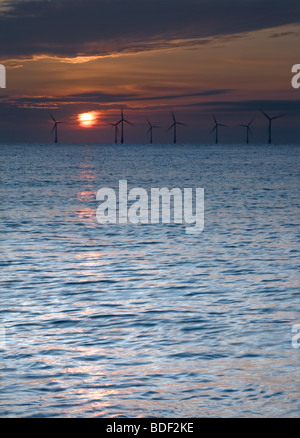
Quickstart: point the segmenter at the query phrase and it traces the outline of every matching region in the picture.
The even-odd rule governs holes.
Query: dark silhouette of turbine
[[[153,126],[149,120],[148,121],[149,129],[147,133],[148,135],[150,132],[150,142],[152,145],[153,141],[153,128],[159,128],[159,126],[154,125]]]
[[[215,130],[216,134],[216,138],[215,143],[218,144],[219,140],[219,135],[218,128],[221,127],[226,127],[228,126],[217,122],[217,120],[215,116],[213,114],[213,118],[215,122],[215,124],[213,128],[210,132],[210,134],[214,132]]]
[[[271,118],[268,114],[261,110],[262,114],[267,118],[269,122],[268,127],[268,144],[271,144],[272,142],[272,121],[278,118],[284,117],[282,116],[284,115],[279,115],[272,117]]]
[[[246,143],[249,144],[249,134],[253,134],[252,133],[250,126],[252,124],[253,120],[252,120],[246,125],[247,124],[242,124],[239,126],[246,128]]]
[[[129,121],[125,119],[124,120],[124,116],[123,109],[121,109],[121,117],[120,121],[116,124],[118,125],[121,124],[121,144],[125,143],[124,142],[124,123],[126,123],[132,126],[134,126],[134,124]]]
[[[177,121],[173,112],[172,113],[173,124],[169,127],[168,131],[172,129],[172,128],[174,129],[174,133],[173,142],[175,144],[177,140],[177,134],[176,129],[177,125],[187,126],[185,124]]]
[[[67,123],[62,121],[57,121],[51,113],[49,113],[50,116],[54,123],[53,127],[51,131],[52,133],[54,130],[55,136],[55,143],[58,143],[58,124]]]

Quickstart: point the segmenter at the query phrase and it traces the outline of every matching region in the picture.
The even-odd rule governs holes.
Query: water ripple
[[[1,387],[0,416],[39,417],[195,417],[296,416],[299,412],[299,350],[291,348],[292,326],[299,323],[299,206],[299,146],[244,146],[171,145],[135,146],[57,145],[1,145],[1,175],[3,195],[1,206],[3,245],[0,317],[6,331],[6,348],[0,351]],[[99,226],[94,218],[97,205],[95,194],[101,186],[117,187],[119,179],[126,178],[133,187],[205,187],[205,230],[199,237],[187,235],[183,226],[158,224]]]

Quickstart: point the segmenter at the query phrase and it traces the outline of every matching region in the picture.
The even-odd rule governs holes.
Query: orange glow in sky
[[[78,116],[80,123],[81,126],[85,127],[89,127],[93,125],[95,121],[95,117],[93,113],[81,113],[83,114],[79,114]]]

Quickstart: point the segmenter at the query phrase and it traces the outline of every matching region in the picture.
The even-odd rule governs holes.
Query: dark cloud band
[[[176,39],[203,39],[290,24],[300,21],[300,4],[298,0],[228,0],[164,0],[55,0],[49,1],[43,0],[13,1],[5,1],[5,6],[12,6],[3,10],[0,19],[1,36],[0,41],[0,52],[3,59],[9,59],[45,55],[63,57],[90,56],[102,56],[117,53],[141,51],[164,47]]]

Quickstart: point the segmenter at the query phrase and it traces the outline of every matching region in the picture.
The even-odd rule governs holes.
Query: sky
[[[59,125],[59,143],[110,143],[114,141],[114,123],[119,121],[122,107],[126,119],[135,124],[125,126],[125,141],[129,143],[149,143],[148,121],[160,127],[153,131],[154,143],[172,143],[172,110],[177,120],[187,125],[178,127],[177,138],[180,143],[214,143],[214,133],[210,133],[214,125],[213,114],[225,127],[220,130],[220,143],[240,143],[245,141],[245,129],[239,125],[252,121],[251,143],[263,143],[267,141],[268,122],[261,110],[272,116],[283,115],[273,122],[273,143],[292,143],[300,141],[300,90],[292,87],[292,66],[300,63],[300,0],[49,0],[1,0],[0,5],[0,63],[6,67],[6,88],[0,88],[0,142],[33,142],[50,143],[54,141],[50,112],[57,120],[67,122]],[[90,120],[81,121],[81,115],[87,113]]]

